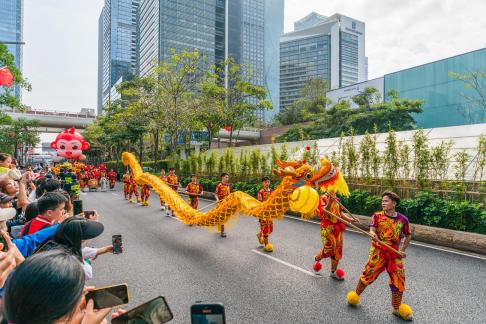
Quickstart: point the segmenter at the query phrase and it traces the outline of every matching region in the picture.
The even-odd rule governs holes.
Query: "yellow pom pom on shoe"
[[[273,245],[270,243],[269,243],[265,245],[264,250],[267,252],[272,252],[273,250]]]
[[[353,290],[348,293],[346,297],[348,303],[353,306],[357,306],[360,302],[360,296]]]
[[[405,304],[401,304],[399,307],[398,312],[398,316],[404,320],[409,321],[413,320],[413,311],[411,307],[409,305]]]

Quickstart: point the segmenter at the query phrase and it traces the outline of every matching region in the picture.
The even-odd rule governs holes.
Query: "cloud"
[[[338,13],[366,22],[366,52],[369,58],[369,78],[374,78],[392,72],[481,48],[486,47],[486,39],[484,35],[486,24],[483,14],[486,10],[485,0],[471,0],[464,2],[452,0],[285,0],[285,31],[293,30],[293,22],[314,11],[327,16]],[[31,81],[33,88],[32,92],[23,94],[24,103],[39,108],[76,111],[83,107],[96,108],[97,98],[98,19],[104,0],[24,0],[24,16],[24,74]]]
[[[486,3],[482,0],[471,0],[466,3],[453,0],[331,0],[324,1],[314,0],[304,1],[300,0],[286,0],[285,32],[293,30],[293,22],[305,16],[313,10],[327,16],[338,13],[366,22],[366,53],[369,59],[369,79],[378,77],[384,74],[419,65],[481,48],[486,47],[486,40],[483,35],[486,25],[483,15],[486,9]]]

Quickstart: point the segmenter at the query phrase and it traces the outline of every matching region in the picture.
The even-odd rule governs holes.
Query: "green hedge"
[[[411,223],[464,231],[486,234],[486,213],[480,204],[461,200],[445,200],[433,193],[427,192],[417,192],[415,199],[403,199],[398,207],[398,211],[406,215],[409,219]],[[381,210],[381,197],[364,190],[354,190],[349,197],[343,197],[342,202],[351,212],[362,215],[371,215],[375,212]],[[233,189],[242,191],[256,197],[257,192],[261,189],[261,185],[257,179],[255,182],[237,182],[233,184]],[[214,192],[216,186],[219,181],[219,178],[199,178],[198,181],[203,186],[205,191]],[[181,185],[186,186],[190,179],[188,176],[181,179]],[[271,187],[275,187],[278,183],[274,183]]]

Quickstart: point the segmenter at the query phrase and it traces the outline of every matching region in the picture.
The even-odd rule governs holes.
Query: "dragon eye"
[[[310,173],[306,173],[305,177],[308,179],[310,179],[312,176],[312,174]]]

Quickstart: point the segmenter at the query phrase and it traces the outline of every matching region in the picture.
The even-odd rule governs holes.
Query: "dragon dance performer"
[[[265,251],[270,252],[273,250],[273,246],[269,244],[268,240],[269,236],[273,231],[273,223],[272,219],[268,220],[259,219],[260,227],[260,232],[257,234],[258,242],[264,246]],[[263,188],[258,191],[257,195],[257,199],[261,202],[266,201],[272,193],[272,189],[270,187],[270,178],[266,176],[261,179]]]
[[[382,205],[383,211],[373,214],[370,226],[370,233],[373,238],[368,261],[361,275],[355,290],[348,293],[347,299],[350,304],[355,305],[359,304],[360,300],[360,296],[367,286],[374,282],[383,271],[386,270],[390,278],[389,284],[392,296],[392,313],[400,317],[405,320],[413,320],[413,313],[411,307],[401,303],[405,286],[405,273],[403,260],[406,256],[405,252],[409,244],[411,237],[411,233],[408,219],[403,214],[396,212],[395,208],[400,201],[400,197],[394,192],[387,191],[382,194]],[[400,255],[378,242],[383,241],[398,251]]]
[[[166,174],[165,169],[161,169],[159,178],[165,183],[167,183],[167,178]],[[165,203],[160,196],[160,201],[161,209],[166,211],[167,207]]]
[[[331,258],[331,271],[330,276],[335,279],[340,280],[344,280],[344,271],[338,269],[339,262],[342,258],[343,240],[343,232],[345,232],[346,228],[345,224],[332,215],[337,215],[346,221],[351,222],[358,222],[353,218],[349,217],[344,213],[339,201],[335,196],[333,191],[330,190],[320,197],[318,208],[318,213],[321,220],[320,226],[321,230],[321,238],[323,246],[322,250],[315,256],[314,270],[317,272],[322,268],[320,261],[325,258]]]
[[[231,192],[232,190],[231,184],[229,182],[229,175],[226,173],[222,173],[221,176],[221,181],[216,187],[215,192],[215,196],[216,202],[219,202],[226,198]],[[219,228],[220,236],[224,238],[227,237],[227,236],[224,230],[224,225],[219,225]]]
[[[194,174],[192,175],[191,176],[191,182],[186,186],[185,190],[189,197],[191,207],[197,210],[198,208],[198,196],[203,194],[203,187],[197,182],[197,178],[195,174]]]
[[[110,169],[110,170],[107,174],[107,176],[109,180],[109,186],[110,190],[113,190],[116,182],[117,173],[112,169]]]
[[[78,175],[78,180],[80,185],[81,191],[84,191],[85,186],[86,187],[89,177],[87,173],[83,170],[82,169]]]
[[[135,195],[136,199],[136,200],[139,204],[141,202],[138,190],[138,185],[133,175],[130,175],[130,181],[129,198],[129,202],[131,203],[135,201],[132,199],[132,195]]]
[[[175,170],[174,168],[170,168],[169,170],[169,174],[167,177],[166,181],[169,186],[175,191],[177,192],[179,185],[179,179],[177,175],[175,174]],[[166,216],[171,216],[172,214],[172,212],[168,206],[167,205],[167,209]]]
[[[131,181],[130,179],[131,177],[129,172],[127,171],[123,176],[122,181],[123,179],[124,187],[124,195],[125,199],[129,199],[128,198],[130,191],[130,185]]]
[[[148,206],[148,202],[150,195],[150,190],[148,185],[147,184],[143,184],[141,191],[141,202],[142,206]]]

